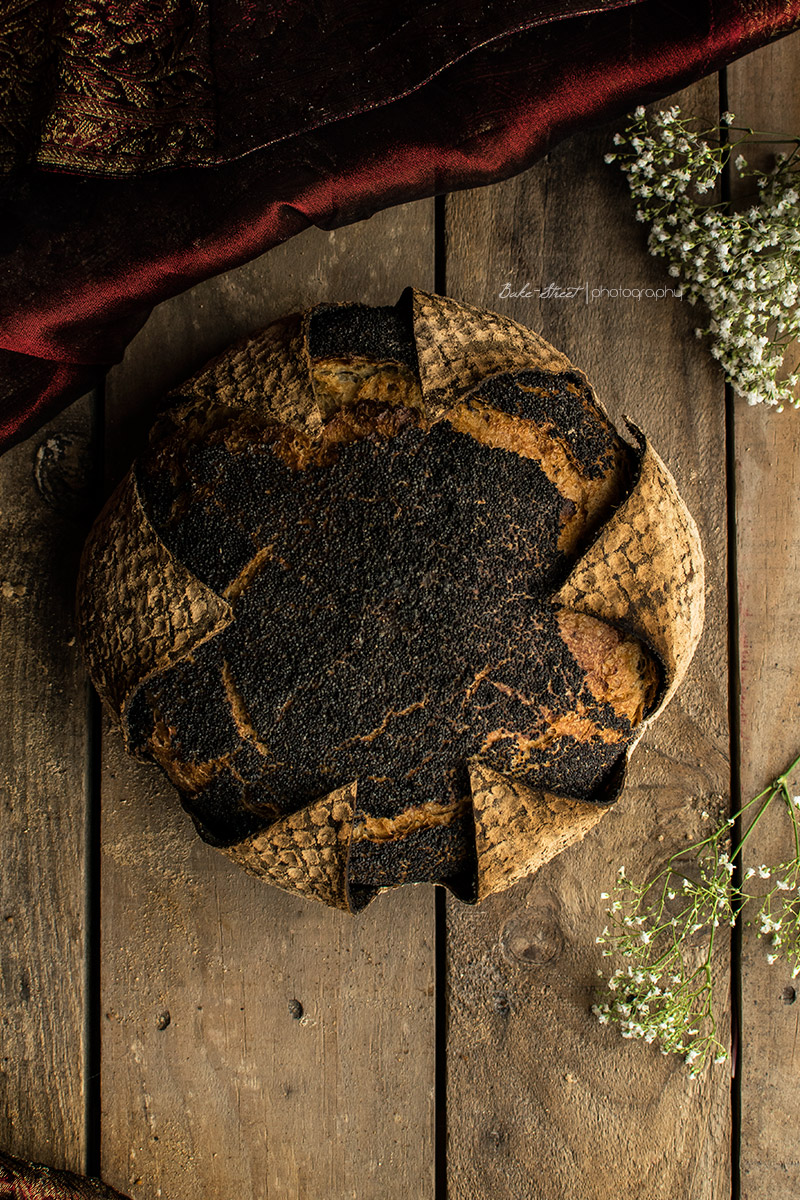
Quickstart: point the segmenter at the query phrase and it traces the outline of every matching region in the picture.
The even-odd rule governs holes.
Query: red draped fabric
[[[208,277],[253,258],[313,224],[328,229],[358,221],[387,206],[503,179],[521,171],[570,133],[618,117],[637,103],[658,99],[800,25],[800,0],[652,0],[591,6],[571,0],[518,0],[507,6],[469,4],[466,33],[453,19],[457,8],[449,3],[397,6],[377,0],[328,6],[340,14],[328,48],[323,38],[310,47],[303,14],[320,7],[305,0],[270,5],[258,0],[225,0],[227,30],[209,26],[205,75],[185,70],[187,88],[200,91],[180,118],[196,131],[167,151],[177,160],[207,165],[153,167],[157,154],[121,176],[118,157],[131,146],[128,128],[108,147],[108,176],[100,155],[92,168],[55,169],[47,160],[75,152],[78,126],[68,105],[81,102],[79,76],[57,112],[40,118],[38,143],[0,179],[0,449],[13,444],[100,380],[157,303]],[[294,32],[284,30],[280,65],[267,52],[268,38],[242,52],[249,28],[286,7],[298,16]],[[353,71],[348,46],[376,55],[372,72]],[[181,74],[154,102],[174,105]],[[196,15],[204,0],[169,0],[165,12],[183,4]],[[213,112],[202,104],[209,70],[215,90]],[[198,112],[211,112],[205,133],[193,121]],[[389,50],[392,66],[382,78],[377,65]],[[369,28],[352,31],[369,9]],[[281,88],[269,92],[273,65]],[[234,87],[236,45],[240,70]]]

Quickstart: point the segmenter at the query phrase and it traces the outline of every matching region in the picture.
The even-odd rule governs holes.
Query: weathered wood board
[[[88,795],[88,687],[73,630],[74,579],[87,526],[85,510],[91,413],[86,397],[37,434],[6,454],[0,463],[0,692],[0,810],[2,814],[3,867],[0,877],[0,928],[2,935],[0,1014],[0,1145],[16,1154],[43,1158],[55,1165],[81,1169],[85,1161],[84,1095],[86,914],[84,877]]]
[[[759,792],[800,753],[800,412],[790,409],[781,414],[737,400],[734,407],[736,474],[736,515],[741,676],[740,720],[742,802]],[[744,929],[742,943],[741,998],[742,1030],[741,1069],[741,1200],[768,1200],[800,1194],[800,1074],[798,982],[784,966],[767,964],[768,945],[757,937],[757,926]],[[794,35],[735,64],[728,72],[728,103],[740,123],[769,132],[800,133],[800,99],[796,93],[800,36]],[[789,815],[776,805],[759,824],[745,848],[745,867],[780,863],[792,855]],[[759,165],[769,166],[770,146],[763,147]],[[794,793],[800,795],[800,774],[794,778]]]
[[[525,174],[499,185],[448,198],[447,291],[458,298],[509,314],[536,329],[583,368],[617,421],[626,412],[644,429],[673,472],[701,531],[708,569],[707,617],[701,647],[676,698],[637,751],[625,795],[595,830],[534,877],[472,912],[452,902],[448,907],[448,1167],[450,1200],[482,1200],[505,1194],[540,1200],[609,1200],[623,1195],[658,1200],[718,1200],[729,1191],[729,1076],[723,1069],[692,1082],[680,1058],[661,1056],[655,1046],[622,1041],[615,1031],[600,1027],[590,1011],[602,959],[595,938],[604,925],[600,891],[610,891],[619,864],[639,879],[700,830],[699,812],[726,795],[729,785],[726,658],[726,521],[724,388],[710,358],[693,336],[692,309],[676,300],[591,298],[592,289],[657,288],[668,281],[664,266],[650,259],[620,171],[604,164],[611,129],[572,139]],[[691,88],[678,99],[713,122],[719,109],[716,79]],[[589,285],[589,298],[501,299],[507,281],[513,290]]]
[[[288,895],[255,880],[198,840],[173,791],[155,768],[131,765],[114,733],[106,732],[103,795],[103,1168],[106,1179],[135,1197],[246,1196],[253,1199],[433,1197],[434,1009],[434,888],[424,886],[381,897],[358,919]],[[256,262],[160,307],[106,386],[111,475],[122,473],[151,423],[148,409],[164,391],[240,334],[262,327],[275,317],[327,298],[392,304],[409,281],[433,285],[433,202],[425,201],[373,217],[356,227],[330,233],[310,231]]]
[[[87,683],[72,633],[72,589],[86,521],[76,494],[103,463],[108,491],[140,448],[162,393],[238,336],[295,307],[330,298],[392,303],[407,283],[434,288],[434,203],[425,200],[331,233],[314,229],[249,265],[161,306],[108,380],[104,463],[81,458],[92,427],[87,399],[0,461],[0,646],[3,656],[0,767],[5,863],[0,889],[3,938],[0,1011],[0,1146],[59,1166],[84,1167],[92,1138],[86,1107],[87,1031],[102,1025],[102,1166],[108,1181],[144,1200],[245,1196],[254,1200],[444,1200],[442,1157],[446,1149],[448,1200],[511,1196],[534,1200],[721,1200],[732,1195],[731,1152],[741,1163],[741,1200],[782,1200],[800,1192],[796,981],[766,962],[765,945],[747,930],[731,984],[741,992],[742,1038],[734,1096],[740,1099],[741,1131],[731,1128],[730,1074],[724,1066],[693,1083],[680,1063],[598,1026],[589,1012],[602,960],[594,939],[603,922],[602,901],[619,865],[643,874],[701,830],[700,811],[727,802],[729,778],[726,490],[735,498],[741,689],[741,788],[746,799],[798,753],[800,657],[800,415],[733,406],[736,478],[726,480],[725,399],[721,376],[694,335],[695,313],[677,300],[502,298],[503,286],[659,287],[669,283],[662,265],[649,257],[619,170],[603,164],[610,129],[572,139],[518,179],[447,197],[444,290],[457,298],[508,314],[539,330],[584,369],[617,421],[626,412],[643,427],[670,466],[701,528],[709,577],[707,625],[700,651],[677,698],[637,751],[627,794],[595,831],[530,881],[472,911],[448,900],[445,954],[448,1015],[445,1046],[436,1047],[436,929],[432,888],[420,887],[381,897],[358,920],[300,901],[251,879],[200,842],[158,770],[131,763],[111,729],[103,730],[101,908],[86,903],[92,766]],[[729,107],[756,127],[800,129],[795,83],[800,34],[739,62],[727,71]],[[753,839],[748,862],[783,858],[788,825],[777,811]],[[686,107],[715,119],[721,99],[716,78],[677,97]],[[102,937],[102,996],[90,995],[90,938]],[[437,1084],[447,1098],[446,1146],[435,1108]]]

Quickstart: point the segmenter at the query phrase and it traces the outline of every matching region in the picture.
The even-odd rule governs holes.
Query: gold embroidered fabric
[[[41,0],[8,0],[0,13],[0,168],[7,169],[23,159],[32,159],[40,165],[91,171],[101,164],[105,173],[132,174],[144,164],[150,169],[211,158],[215,139],[213,77],[211,68],[208,0],[73,0],[60,5]],[[39,145],[27,144],[36,135]]]
[[[209,0],[2,0],[0,7],[0,173],[25,164],[71,172],[123,177],[171,167],[203,167],[229,162],[252,151],[404,97],[477,50],[536,26],[561,25],[566,17],[640,4],[642,0],[515,0],[492,6],[479,0],[429,0],[406,7],[387,0],[219,0],[212,6]]]
[[[14,165],[26,147],[27,132],[35,123],[38,109],[42,102],[42,90],[48,88],[47,79],[53,49],[50,34],[50,4],[45,0],[7,0],[0,8],[0,170],[8,170]]]

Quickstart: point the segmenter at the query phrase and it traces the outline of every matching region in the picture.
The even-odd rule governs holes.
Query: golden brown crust
[[[125,476],[96,521],[83,552],[78,583],[77,623],[79,636],[88,658],[93,683],[118,720],[129,698],[150,675],[165,670],[223,629],[233,619],[228,603],[203,584],[165,548],[142,508],[133,470]]]
[[[617,744],[625,740],[625,734],[619,730],[599,723],[596,717],[588,714],[584,705],[578,700],[575,710],[558,714],[546,705],[539,706],[536,716],[542,731],[536,734],[525,733],[500,727],[489,732],[478,752],[479,756],[485,756],[501,742],[510,742],[516,748],[510,764],[516,773],[524,773],[532,751],[548,749],[563,738],[579,744],[592,743]]]
[[[418,379],[407,364],[389,360],[374,360],[363,356],[351,355],[345,358],[315,358],[310,360],[311,380],[319,411],[323,420],[342,410],[358,405],[366,401],[378,406],[400,405],[424,413],[421,390]]]
[[[558,546],[565,554],[572,554],[587,535],[625,494],[628,482],[628,466],[626,450],[622,441],[617,441],[611,461],[599,478],[582,467],[551,421],[539,423],[530,419],[500,412],[473,396],[444,414],[443,418],[455,429],[473,438],[481,444],[508,451],[536,461],[548,479],[554,484],[565,500],[562,516],[562,528]]]
[[[574,369],[568,358],[534,332],[505,316],[442,296],[413,289],[413,310],[414,332],[424,401],[429,420],[433,422],[458,403],[472,389],[492,376],[520,370],[542,369],[556,373]]]
[[[468,802],[465,796],[446,802],[431,801],[419,806],[407,809],[394,818],[385,817],[363,816],[353,825],[352,841],[368,840],[376,842],[394,840],[419,829],[429,829],[449,824],[466,812]]]
[[[650,722],[663,710],[685,674],[701,636],[704,618],[705,586],[704,559],[697,526],[678,493],[674,478],[640,431],[628,423],[643,448],[638,478],[627,500],[606,523],[593,545],[576,565],[555,598],[559,603],[629,630],[657,653],[666,675],[658,709],[647,718]]]
[[[240,843],[223,849],[224,853],[247,871],[278,887],[321,901],[333,907],[345,909],[349,907],[346,894],[346,866],[352,827],[355,792],[355,784],[342,788],[307,807],[278,820],[264,834],[257,834]]]
[[[607,623],[575,611],[564,609],[556,614],[562,637],[578,663],[586,673],[586,681],[593,695],[598,701],[609,704],[618,715],[627,717],[631,724],[638,725],[654,702],[659,682],[656,665],[639,640],[626,635]]]
[[[222,404],[312,431],[319,426],[321,419],[313,392],[306,341],[306,314],[301,312],[284,315],[255,335],[244,339],[210,361],[193,377],[173,393],[174,398],[187,397],[188,407]],[[153,440],[162,440],[164,422],[178,423],[185,415],[180,407],[169,411],[154,427]]]
[[[532,874],[571,845],[581,840],[600,820],[607,810],[599,805],[535,790],[518,781],[506,778],[478,760],[471,764],[471,793],[474,812],[477,861],[478,901],[496,892],[505,890],[519,880]]]

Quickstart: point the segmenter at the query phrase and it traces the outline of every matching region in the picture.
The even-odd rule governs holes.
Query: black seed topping
[[[379,360],[388,359],[405,363],[416,372],[417,368],[416,348],[406,306],[371,307],[361,304],[345,305],[318,305],[312,311],[309,323],[308,344],[310,357],[339,358],[355,355]]]
[[[607,427],[598,420],[597,409],[587,380],[580,372],[572,371],[556,375],[542,371],[522,371],[516,373],[496,376],[481,384],[473,395],[492,408],[551,427],[561,441],[567,445],[584,473],[590,478],[598,478],[610,468],[613,457],[613,446]]]
[[[338,447],[332,460],[295,469],[280,457],[262,430],[241,430],[233,413],[201,440],[179,433],[138,467],[139,486],[148,515],[168,548],[199,578],[232,601],[235,619],[225,631],[140,690],[128,710],[132,743],[161,761],[177,781],[202,837],[221,845],[235,842],[336,789],[357,779],[357,823],[421,813],[414,826],[387,839],[365,837],[351,844],[350,885],[356,904],[376,887],[415,880],[452,880],[468,895],[474,875],[474,851],[465,764],[474,754],[509,775],[570,795],[589,798],[623,752],[632,732],[628,721],[595,700],[561,635],[549,598],[570,567],[558,547],[566,500],[534,460],[485,446],[442,421],[426,432],[411,413],[395,437],[370,436]],[[612,463],[615,434],[593,409],[583,376],[525,372],[488,381],[478,390],[481,401],[507,413],[556,426],[587,476],[600,476]],[[409,361],[410,333],[395,308],[317,307],[311,322],[312,355],[366,354]],[[552,722],[577,710],[597,726],[589,740],[552,734]]]

